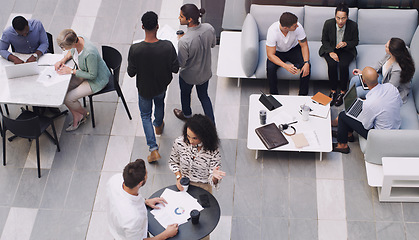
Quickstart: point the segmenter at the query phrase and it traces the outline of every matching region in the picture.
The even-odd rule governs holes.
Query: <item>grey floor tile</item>
[[[51,23],[53,16],[53,14],[46,14],[41,12],[39,13],[34,13],[32,16],[33,19],[37,19],[37,20],[41,21],[46,31],[48,32],[48,29]],[[53,36],[53,41],[55,41],[56,37],[57,36]],[[55,48],[54,51],[55,53]],[[58,49],[57,50],[58,52]]]
[[[241,87],[240,85],[241,91],[241,105],[249,106],[249,99],[250,95],[255,94],[260,94],[260,90],[261,90],[265,93],[269,93],[269,89],[267,81],[259,79],[241,79]],[[228,79],[231,81],[234,79]]]
[[[290,193],[289,184],[289,178],[284,178],[272,176],[268,177],[269,176],[263,176],[262,191],[262,218],[274,217],[287,218],[289,217],[289,208],[290,204],[289,199],[289,191]]]
[[[403,219],[402,204],[397,202],[392,203],[388,202],[379,202],[378,197],[378,193],[374,187],[372,191],[373,193],[373,199],[375,218],[376,221],[403,221]]]
[[[289,177],[289,152],[266,151],[263,151],[263,176],[268,176],[273,177],[275,176],[281,178],[285,178]]]
[[[313,240],[318,239],[318,237],[317,220],[303,219],[290,219],[290,224],[289,229],[290,227],[289,234],[289,239],[298,240],[306,240],[308,239]]]
[[[373,221],[374,219],[371,188],[367,184],[365,181],[349,180],[344,181],[345,188],[346,210],[347,215],[347,219],[350,220]]]
[[[46,182],[48,178],[49,170],[41,169],[42,178],[38,178],[37,169],[30,169],[28,168],[23,171],[15,197],[12,205],[13,207],[34,208],[39,208],[42,196],[45,188]]]
[[[407,240],[419,240],[419,223],[407,223],[405,224],[406,228],[406,234]]]
[[[51,240],[58,239],[58,236],[60,224],[59,225],[62,215],[62,209],[54,210],[40,209],[37,214],[34,225],[32,231],[30,239],[35,240],[41,239],[46,240]]]
[[[170,170],[168,162],[169,162],[171,152],[173,144],[175,139],[174,138],[160,137],[156,139],[159,145],[159,152],[161,156],[161,158],[158,162],[154,164],[155,166],[156,173],[163,174],[172,174],[174,173]]]
[[[359,142],[354,142],[356,143],[350,143],[351,153],[349,154],[343,154],[342,157],[343,168],[344,178],[346,180],[363,180],[367,179],[366,174],[364,157],[359,147]]]
[[[217,200],[220,206],[221,210],[221,215],[224,216],[232,216],[233,214],[233,205],[234,183],[234,177],[232,176],[225,176],[222,180],[219,185],[219,189],[218,190],[214,189],[212,193]]]
[[[115,43],[131,43],[133,39],[132,38],[132,33],[134,32],[136,24],[140,16],[140,2],[132,0],[126,0],[121,2],[120,8],[115,22],[115,26],[113,30],[113,33],[111,37],[110,42]],[[119,26],[125,26],[122,28]]]
[[[249,106],[247,105],[241,105],[240,108],[239,116],[238,131],[238,139],[246,139],[247,141],[248,131],[248,126],[249,110]]]
[[[373,222],[353,221],[349,221],[347,222],[348,240],[374,240],[378,238],[376,236],[375,223]]]
[[[15,0],[15,2],[14,7],[12,11],[16,13],[31,13],[34,11],[35,7],[37,1],[25,0]]]
[[[228,175],[232,176],[235,174],[236,170],[236,166],[237,146],[237,140],[229,139],[221,139],[220,142],[220,150],[222,166],[222,170]]]
[[[260,239],[261,235],[261,222],[260,217],[233,217],[232,220],[232,225],[231,240],[251,240]]]
[[[12,142],[6,141],[6,166],[8,167],[23,168],[26,162],[28,155],[32,142],[30,142],[26,139],[22,138],[15,138]],[[9,131],[6,134],[7,138],[13,136]],[[3,147],[1,147],[1,152],[3,153]]]
[[[102,0],[97,15],[99,17],[103,17],[112,18],[113,15],[114,17],[119,9],[120,5],[120,4],[122,0]]]
[[[73,172],[71,169],[51,169],[46,185],[44,193],[42,199],[41,203],[40,208],[55,209],[63,209],[67,195],[70,185]]]
[[[283,239],[288,239],[289,233],[289,222],[288,218],[265,217],[264,217],[261,217],[261,238],[262,240]]]
[[[402,203],[403,212],[404,216],[404,221],[409,222],[419,222],[419,211],[418,204],[416,203]]]
[[[146,163],[146,168],[148,172],[149,176],[152,175],[156,172],[156,166],[161,164],[159,161],[154,163],[148,163],[147,161],[147,157],[150,153],[149,152],[147,144],[146,146],[146,141],[145,137],[141,136],[136,136],[134,142],[133,147],[131,155],[131,162],[135,161],[137,159],[143,159]],[[160,166],[163,167],[165,166]]]
[[[84,171],[74,171],[67,196],[65,205],[65,209],[70,210],[75,210],[90,211],[92,210],[100,175],[100,172],[92,171],[88,172]]]
[[[31,17],[37,16],[35,15],[42,14],[47,15],[52,17],[52,14],[53,16],[55,10],[58,3],[58,1],[54,0],[38,0],[37,2],[36,0],[36,5],[34,10],[33,13],[34,15]],[[49,26],[49,22],[47,26],[46,23],[42,22],[45,28],[46,28]],[[38,19],[37,17],[36,19]]]
[[[238,216],[242,217],[247,216],[256,217],[254,216],[260,217],[261,212],[262,208],[262,204],[260,200],[262,195],[262,178],[258,176],[236,176],[235,181],[234,196],[234,200],[233,217],[238,217]]]
[[[238,140],[237,154],[236,167],[236,175],[239,176],[258,176],[260,177],[262,173],[262,158],[255,159],[255,151],[254,151],[247,149],[247,141],[243,140]]]
[[[52,164],[51,169],[61,169],[72,170],[74,169],[78,154],[83,135],[63,134],[62,134],[59,140],[60,142],[60,146],[61,150],[60,152],[56,152],[53,163]]]
[[[377,236],[377,240],[391,240],[398,239],[402,240],[406,237],[405,235],[404,226],[402,222],[378,222],[377,220],[376,224]]]
[[[89,135],[84,135],[82,139],[78,156],[77,161],[75,166],[76,170],[91,171],[100,171],[102,168],[104,159],[106,152],[108,146],[109,136]]]
[[[110,40],[112,30],[115,24],[116,15],[113,13],[108,16],[109,17],[104,17],[100,16],[96,18],[95,26],[94,27],[92,31],[91,38],[90,40],[93,42],[100,43],[109,43],[109,38]],[[100,14],[100,9],[99,12]]]
[[[290,152],[289,155],[289,163],[290,177],[293,178],[316,178],[316,172],[315,157],[315,153],[305,152]]]
[[[168,186],[177,184],[176,183],[176,179],[174,174],[155,174],[153,180],[153,182],[149,182],[148,184],[150,184],[152,183],[150,195],[159,190]]]
[[[289,200],[290,206],[290,213],[289,218],[298,218],[317,219],[317,206],[316,183],[316,179],[310,179],[308,178],[304,179],[290,178],[289,182],[290,196]]]
[[[85,239],[91,215],[91,211],[66,211],[64,210],[61,217],[60,226],[60,230],[58,239],[67,240],[80,240]]]
[[[23,168],[17,168],[0,166],[0,191],[1,195],[0,200],[0,206],[6,206],[10,207],[13,201],[13,200],[18,188],[19,182],[21,178],[23,170]]]
[[[91,119],[89,118],[86,124],[82,124],[85,125],[81,127],[78,131],[82,130],[83,134],[109,135],[110,133],[116,110],[117,103],[103,102],[99,102],[95,101],[95,98],[93,98],[94,104],[95,124],[96,124],[94,129],[92,126]]]
[[[77,11],[80,0],[59,0],[56,8],[55,15],[56,16],[75,16],[75,15]],[[69,27],[66,28],[70,28],[71,24]]]
[[[10,207],[0,207],[0,233],[2,233],[10,210]]]

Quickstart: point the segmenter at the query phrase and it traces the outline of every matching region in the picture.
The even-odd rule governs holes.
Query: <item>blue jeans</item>
[[[158,145],[157,145],[154,131],[153,126],[160,126],[163,124],[164,112],[164,100],[166,92],[164,92],[156,96],[151,99],[142,98],[139,94],[139,108],[141,113],[141,117],[144,131],[146,138],[147,143],[150,152],[158,149]],[[155,107],[154,114],[154,119],[153,123],[151,120],[152,110],[152,104],[154,100]]]
[[[364,90],[362,86],[360,81],[359,76],[354,76],[350,81],[349,88],[351,88],[353,84],[354,86],[355,84],[357,95],[360,98],[365,99],[366,95],[369,91],[370,90]],[[382,84],[382,76],[383,75],[379,74],[378,81],[379,84]]]
[[[213,123],[215,123],[212,104],[210,99],[208,95],[208,86],[209,80],[204,83],[200,85],[195,85],[196,87],[197,94],[203,108],[205,115],[211,119]],[[192,116],[191,103],[191,92],[194,85],[191,85],[187,83],[180,77],[179,76],[179,81],[181,93],[181,102],[183,114],[187,117],[188,117]]]

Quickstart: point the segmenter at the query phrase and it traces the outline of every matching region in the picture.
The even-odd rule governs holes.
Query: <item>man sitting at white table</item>
[[[376,129],[396,129],[400,128],[401,122],[400,109],[403,103],[397,88],[390,84],[378,84],[377,80],[378,76],[377,72],[372,67],[365,67],[362,72],[363,80],[367,85],[370,90],[366,96],[366,100],[362,103],[362,110],[357,119],[348,116],[345,111],[342,111],[337,119],[332,122],[332,126],[336,126],[336,120],[337,122],[338,131],[333,133],[337,138],[338,143],[333,145],[333,151],[346,154],[350,152],[348,144],[348,140],[353,141],[353,137],[352,132],[355,131],[367,140],[368,131],[373,128]]]
[[[21,16],[17,16],[12,20],[12,25],[4,30],[2,37],[0,41],[0,55],[4,58],[17,64],[25,63],[24,61],[8,51],[9,46],[12,45],[16,53],[30,54],[34,54],[25,61],[28,62],[35,62],[40,57],[47,51],[49,45],[47,35],[45,30],[42,24],[39,20],[33,19],[27,20]]]
[[[162,198],[145,199],[139,194],[139,189],[144,186],[147,180],[147,172],[144,160],[138,158],[137,160],[128,164],[124,169],[123,174],[115,174],[107,183],[109,207],[108,212],[108,222],[110,231],[113,237],[118,240],[140,240],[163,240],[175,236],[178,231],[178,224],[174,224],[168,225],[167,229],[158,235],[152,238],[147,238],[148,221],[146,205],[152,208],[157,208],[156,204],[160,203],[161,204],[168,203]]]

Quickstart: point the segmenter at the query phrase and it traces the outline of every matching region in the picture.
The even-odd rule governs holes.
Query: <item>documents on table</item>
[[[167,202],[164,207],[161,203],[157,205],[161,209],[153,209],[151,212],[154,216],[157,221],[166,229],[168,225],[176,223],[180,225],[187,222],[190,217],[190,212],[194,209],[199,211],[203,210],[203,208],[196,199],[186,192],[179,192],[171,190],[166,188],[161,195]]]
[[[63,81],[67,81],[68,79],[68,75],[60,75],[55,71],[54,67],[48,67],[44,69],[39,76],[38,75],[37,81],[42,83],[43,85],[48,87],[49,86],[56,84]]]
[[[312,130],[307,130],[309,131],[304,131],[300,133],[296,134],[291,137],[296,148],[303,148],[308,146],[313,147],[318,147],[320,144],[316,131]]]
[[[327,118],[328,114],[330,110],[330,104],[328,104],[325,106],[324,106],[320,104],[316,103],[309,101],[311,102],[306,103],[307,107],[308,105],[312,111],[310,111],[309,115],[323,118]]]
[[[64,55],[58,54],[56,54],[46,53],[39,58],[38,63],[39,66],[54,66],[55,64],[56,63],[62,59],[63,59]]]

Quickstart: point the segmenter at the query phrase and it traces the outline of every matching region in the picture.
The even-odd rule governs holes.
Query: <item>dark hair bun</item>
[[[205,12],[206,12],[204,8],[203,8],[199,9],[199,11],[201,16],[205,14]]]

